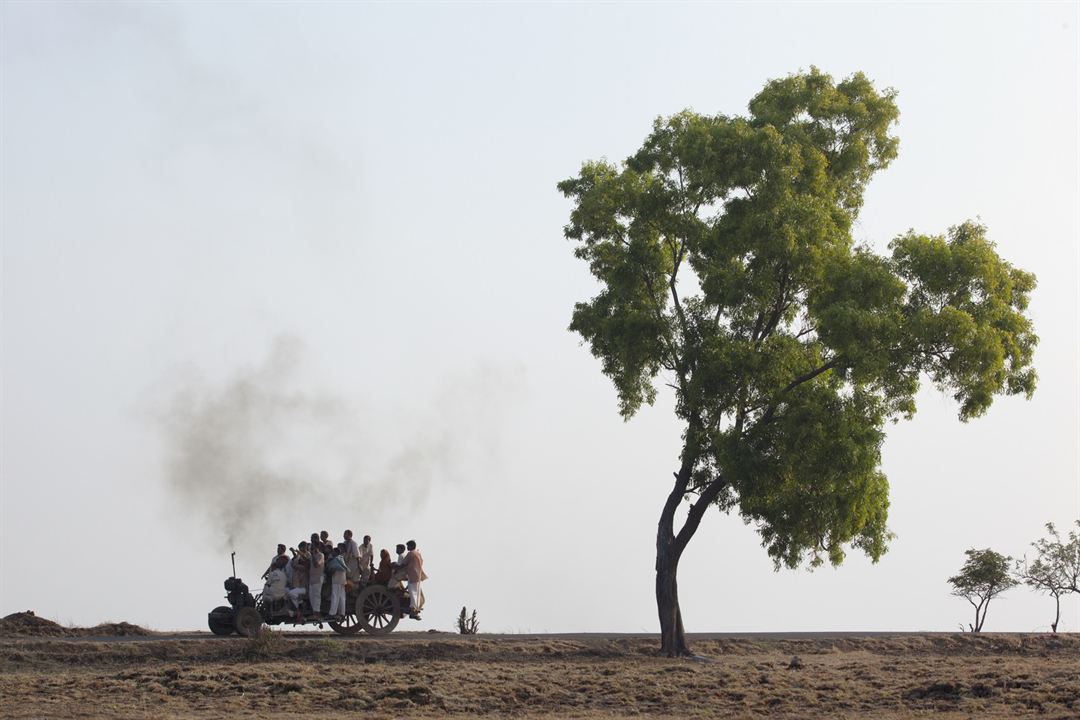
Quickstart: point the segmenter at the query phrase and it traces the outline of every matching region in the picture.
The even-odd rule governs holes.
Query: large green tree
[[[627,419],[656,398],[658,382],[671,386],[684,437],[670,493],[661,511],[656,540],[656,596],[664,653],[688,654],[677,590],[678,561],[709,507],[736,511],[755,526],[776,566],[842,562],[846,546],[855,546],[876,560],[887,549],[888,484],[879,464],[886,422],[913,414],[919,383],[926,378],[955,397],[963,420],[983,414],[998,393],[1031,395],[1037,379],[1030,363],[1037,339],[1024,312],[1036,279],[999,258],[980,223],[963,222],[942,235],[905,234],[895,238],[884,256],[854,242],[851,233],[869,179],[896,157],[898,141],[890,132],[898,116],[894,91],[879,92],[861,72],[836,84],[829,75],[814,70],[769,82],[750,102],[748,116],[707,116],[688,111],[657,121],[641,148],[622,164],[591,160],[558,187],[574,204],[565,234],[600,283],[598,295],[575,306],[570,329],[584,338],[616,388],[621,414]]]

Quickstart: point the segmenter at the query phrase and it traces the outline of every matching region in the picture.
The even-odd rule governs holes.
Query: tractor
[[[401,618],[410,616],[418,620],[419,614],[412,612],[408,593],[397,582],[389,586],[358,581],[346,584],[346,613],[340,621],[331,621],[315,617],[313,608],[306,597],[301,601],[301,617],[297,619],[290,601],[286,598],[271,600],[260,594],[252,596],[248,587],[235,573],[235,551],[232,555],[233,574],[223,582],[229,605],[216,607],[208,613],[208,624],[211,631],[217,636],[229,636],[235,632],[247,637],[256,636],[264,625],[317,626],[321,629],[325,623],[338,634],[355,635],[362,629],[368,634],[377,636],[387,634],[394,630]],[[318,611],[323,617],[328,614],[330,599],[330,583],[324,581]]]

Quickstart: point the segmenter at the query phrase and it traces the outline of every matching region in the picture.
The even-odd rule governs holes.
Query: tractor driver
[[[277,553],[272,559],[268,567],[261,577],[261,579],[267,579],[271,571],[275,568],[275,564],[279,558],[284,557],[287,564],[288,560],[288,557],[286,553],[287,549],[286,545],[282,544],[277,544]]]
[[[283,555],[279,555],[275,559],[270,570],[268,572],[262,594],[264,598],[274,601],[283,599],[286,595],[286,585],[287,581],[284,567],[288,562],[288,558]]]

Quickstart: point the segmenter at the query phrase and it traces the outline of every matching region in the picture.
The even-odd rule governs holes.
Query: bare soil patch
[[[165,635],[127,642],[106,642],[59,636],[10,636],[0,640],[0,717],[202,718],[327,716],[377,718],[418,717],[672,717],[903,718],[925,716],[999,718],[1026,716],[1080,718],[1080,637],[1071,635],[917,635],[800,639],[712,639],[693,642],[702,659],[671,660],[655,656],[656,639],[640,637],[584,636],[567,638],[401,633],[386,638],[278,635],[255,642],[239,638],[179,639]]]

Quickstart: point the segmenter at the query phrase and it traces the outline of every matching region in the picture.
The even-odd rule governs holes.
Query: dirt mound
[[[154,634],[149,630],[127,622],[105,623],[89,628],[66,627],[50,620],[38,617],[32,610],[8,615],[0,619],[0,636],[46,637],[51,636],[91,636],[145,636]]]
[[[147,636],[153,634],[153,632],[140,626],[125,622],[107,623],[100,624],[91,628],[81,629],[77,629],[81,634],[94,637],[101,636]]]
[[[37,617],[33,611],[26,611],[11,614],[0,619],[0,635],[41,636],[54,636],[63,635],[67,629],[57,623],[43,618]]]

